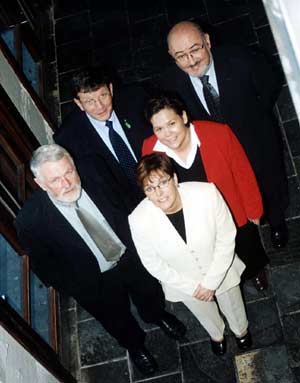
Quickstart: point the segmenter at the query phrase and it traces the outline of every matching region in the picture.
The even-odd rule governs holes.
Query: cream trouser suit
[[[212,183],[188,182],[179,185],[179,191],[183,209],[184,220],[186,235],[186,243],[182,238],[164,212],[153,204],[149,199],[144,199],[129,216],[129,222],[133,239],[138,253],[146,269],[161,282],[167,300],[174,302],[182,301],[196,317],[214,340],[222,340],[225,326],[219,311],[218,306],[226,318],[231,329],[236,336],[244,335],[248,324],[239,286],[240,277],[246,265],[234,254],[236,229],[229,210],[221,195]],[[205,288],[215,291],[216,301],[206,302],[193,298],[193,294],[199,283]]]

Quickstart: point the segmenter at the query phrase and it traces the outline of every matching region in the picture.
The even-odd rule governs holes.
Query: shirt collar
[[[96,119],[91,116],[86,112],[85,112],[87,117],[92,124],[93,126],[102,127],[106,127],[108,129],[105,124],[107,122],[105,121],[101,121]],[[117,123],[117,117],[115,111],[113,110],[109,119],[109,120],[113,122],[113,124]]]
[[[204,74],[204,75],[208,75],[210,79],[216,77],[214,63],[213,57],[212,59],[208,69],[207,70]],[[189,75],[189,76],[191,79],[200,78],[197,76],[193,76]]]

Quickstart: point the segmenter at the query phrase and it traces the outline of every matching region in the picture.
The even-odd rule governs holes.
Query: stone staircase
[[[289,244],[285,249],[278,251],[273,250],[269,241],[269,227],[263,226],[261,232],[262,238],[271,260],[268,271],[270,285],[267,292],[258,293],[251,283],[247,282],[243,289],[253,341],[253,348],[247,352],[241,352],[237,348],[233,335],[227,330],[228,351],[223,357],[217,357],[211,353],[209,338],[198,322],[182,303],[168,304],[169,311],[173,312],[187,325],[188,331],[185,339],[180,342],[173,341],[165,336],[158,327],[142,324],[147,332],[147,346],[159,362],[159,371],[153,376],[146,379],[137,371],[131,363],[125,350],[118,346],[115,340],[110,337],[94,319],[72,301],[63,301],[63,325],[62,332],[71,336],[66,337],[63,346],[64,362],[76,375],[79,383],[133,383],[138,382],[159,383],[300,383],[300,218],[288,222],[290,234]]]

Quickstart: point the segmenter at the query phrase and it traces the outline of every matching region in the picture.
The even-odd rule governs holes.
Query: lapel
[[[196,92],[188,75],[181,70],[178,69],[178,73],[182,78],[181,84],[182,82],[181,90],[183,99],[188,100],[187,106],[189,110],[192,115],[192,119],[196,119],[200,118],[210,119],[210,117],[206,110],[203,106]]]
[[[232,67],[230,58],[226,56],[224,51],[220,49],[216,48],[217,49],[212,49],[212,54],[213,54],[215,70],[218,84],[220,98],[221,108],[222,110],[222,105],[225,105],[227,100],[228,94],[233,93],[231,92],[234,88],[232,72]],[[224,115],[224,111],[226,111],[226,108],[223,108],[222,112]]]
[[[46,192],[42,192],[42,201],[41,208],[43,211],[43,221],[45,224],[46,231],[45,234],[47,238],[52,240],[60,244],[63,243],[64,247],[68,247],[72,248],[76,247],[78,250],[82,250],[86,252],[89,249],[83,240],[61,213],[53,204],[49,198]]]
[[[141,147],[142,143],[139,140],[138,126],[136,126],[136,121],[132,121],[134,120],[127,115],[129,114],[125,114],[122,108],[121,109],[117,102],[116,105],[114,109],[116,114],[125,134],[134,153],[138,161],[140,159],[141,155]]]
[[[114,161],[117,163],[114,157],[109,150],[98,134],[93,126],[83,111],[83,124],[84,128],[80,127],[80,129],[85,129],[85,135],[80,135],[83,140],[85,140],[85,145],[82,145],[82,150],[84,154],[96,154],[104,158],[110,162]]]
[[[153,226],[155,229],[155,233],[153,236],[155,242],[157,241],[159,248],[160,246],[160,242],[163,247],[166,242],[166,237],[168,240],[168,246],[185,251],[187,247],[187,245],[168,218],[166,214],[159,208],[155,206],[152,202],[149,202],[151,209],[151,213],[153,220]],[[150,218],[149,216],[149,220],[152,221]]]
[[[195,221],[195,216],[194,212],[195,210],[192,205],[191,207],[190,204],[190,199],[189,199],[187,194],[179,187],[179,191],[183,208],[184,217],[186,234],[187,244],[189,246],[193,245],[193,238],[192,234],[196,232],[195,228],[195,224],[197,224],[197,218]]]
[[[122,182],[126,184],[129,183],[121,168],[118,162],[102,140],[89,120],[84,113],[83,119],[84,119],[83,123],[85,131],[85,134],[80,136],[85,141],[80,144],[82,148],[81,153],[84,157],[85,155],[89,156],[101,158],[111,170],[116,179],[124,180]]]
[[[188,196],[179,187],[179,191],[181,198],[183,209],[184,219],[186,234],[186,238],[187,242],[184,241],[164,212],[153,204],[152,206],[153,208],[152,212],[154,219],[157,232],[156,236],[160,238],[163,243],[165,243],[167,238],[169,243],[173,248],[180,249],[185,252],[189,248],[193,241],[192,233],[195,232],[195,217],[193,213],[193,209],[190,205]],[[163,228],[163,230],[160,229]]]

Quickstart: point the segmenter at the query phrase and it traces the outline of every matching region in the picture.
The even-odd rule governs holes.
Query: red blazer
[[[200,151],[208,181],[214,183],[222,194],[232,212],[234,219],[238,227],[245,225],[249,219],[256,219],[261,217],[263,213],[262,198],[256,180],[255,176],[247,157],[241,145],[231,130],[228,125],[207,121],[193,121],[196,133],[200,141]],[[142,151],[143,155],[152,153],[157,140],[156,136],[154,135],[144,140]]]

